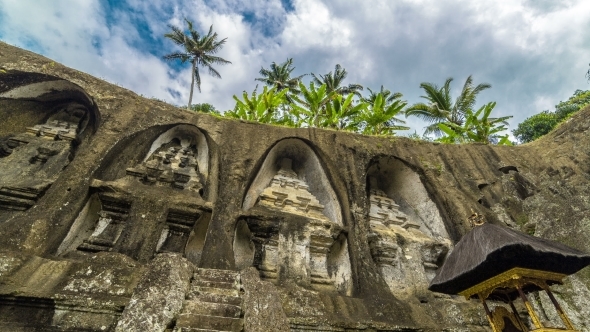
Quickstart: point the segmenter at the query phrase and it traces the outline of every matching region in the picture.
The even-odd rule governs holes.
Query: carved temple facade
[[[445,171],[443,167],[458,167],[452,158],[437,151],[451,148],[399,138],[395,140],[309,128],[295,129],[240,122],[193,113],[151,100],[146,100],[115,87],[93,87],[74,77],[76,84],[57,76],[11,71],[0,78],[0,171],[0,329],[64,331],[193,330],[228,331],[431,331],[450,330],[488,331],[487,319],[477,305],[446,294],[435,295],[426,288],[469,226],[462,218],[473,208],[494,222],[508,224],[495,214],[506,201],[512,205],[504,211],[523,214],[537,193],[530,175],[518,161],[521,154],[499,149],[485,161],[500,159],[502,165]],[[583,327],[583,315],[569,313],[573,325]],[[479,146],[462,147],[478,159]],[[501,200],[496,192],[501,189],[514,194]],[[575,281],[583,293],[587,287],[583,282]],[[515,228],[517,217],[506,216]],[[431,160],[442,160],[439,168]]]

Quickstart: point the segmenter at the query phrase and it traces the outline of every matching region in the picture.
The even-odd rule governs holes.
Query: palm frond
[[[211,25],[207,34],[203,35],[196,30],[192,21],[185,18],[185,22],[187,26],[188,33],[187,34],[180,28],[169,24],[171,32],[164,35],[178,45],[184,47],[185,52],[175,52],[164,56],[164,59],[169,60],[179,59],[183,63],[189,61],[193,63],[194,69],[192,73],[196,85],[199,91],[201,91],[201,80],[199,67],[207,68],[209,74],[220,79],[221,77],[219,73],[212,65],[220,65],[229,64],[232,62],[217,56],[213,55],[220,51],[227,39],[218,40],[218,34],[213,31],[213,25]],[[191,86],[191,91],[189,99],[189,107],[191,102],[190,98],[192,97],[193,86]]]

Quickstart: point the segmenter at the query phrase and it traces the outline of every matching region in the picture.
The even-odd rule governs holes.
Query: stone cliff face
[[[442,145],[395,137],[372,137],[319,129],[294,129],[223,119],[185,111],[155,100],[147,99],[34,54],[0,43],[0,61],[5,70],[0,76],[0,330],[93,331],[188,331],[192,330],[247,331],[488,331],[489,327],[478,303],[427,291],[427,285],[454,245],[470,227],[466,220],[473,210],[485,215],[488,220],[590,252],[590,107],[584,110],[543,139],[524,146]],[[590,270],[584,269],[555,290],[578,330],[589,331]],[[546,320],[556,315],[548,299],[538,295],[533,301]]]

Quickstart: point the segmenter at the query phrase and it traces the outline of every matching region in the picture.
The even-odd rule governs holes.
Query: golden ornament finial
[[[471,209],[472,214],[471,215],[468,219],[469,222],[472,228],[473,227],[482,225],[486,222],[485,220],[485,216],[473,211],[473,209]]]

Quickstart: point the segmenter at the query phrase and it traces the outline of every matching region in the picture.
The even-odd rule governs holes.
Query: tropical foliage
[[[426,101],[408,107],[401,93],[393,93],[383,86],[374,91],[367,87],[368,94],[362,96],[363,86],[359,84],[344,84],[348,73],[340,64],[336,64],[334,70],[324,75],[311,74],[312,78],[307,86],[301,79],[308,74],[293,76],[295,68],[291,57],[278,65],[275,61],[267,68],[262,67],[256,80],[264,83],[263,91],[259,93],[257,88],[250,94],[244,90],[241,98],[234,95],[235,105],[233,109],[225,112],[222,116],[251,121],[297,127],[317,127],[351,131],[372,135],[395,135],[398,131],[410,129],[399,116],[415,116],[426,121],[428,125],[423,135],[413,134],[411,138],[432,141],[431,133],[439,136],[437,140],[450,143],[477,142],[488,144],[509,144],[508,135],[499,136],[505,130],[510,116],[495,118],[490,116],[496,104],[491,102],[473,111],[478,93],[492,86],[486,83],[475,85],[471,76],[467,78],[458,97],[453,100],[451,93],[452,78],[448,78],[442,86],[426,82],[420,84]],[[214,77],[221,77],[213,65],[231,63],[215,55],[222,47],[227,39],[219,40],[211,25],[207,35],[202,35],[194,30],[192,22],[185,19],[188,26],[188,34],[174,26],[169,26],[172,31],[164,36],[185,49],[181,52],[174,52],[163,57],[168,60],[179,60],[192,63],[192,80],[188,106],[189,110],[220,115],[216,108],[206,103],[191,105],[195,81],[199,92],[201,83],[199,68],[206,68]],[[563,107],[563,114],[578,106],[569,101]]]
[[[366,97],[362,97],[361,100],[370,104],[374,104],[375,100],[379,94],[383,95],[386,105],[388,105],[392,103],[397,99],[399,99],[403,97],[402,93],[397,92],[393,93],[389,90],[385,89],[383,85],[381,85],[380,90],[381,91],[375,92],[369,88],[366,89],[369,91],[369,95]]]
[[[250,95],[245,91],[241,99],[234,95],[236,104],[233,110],[225,112],[225,116],[250,121],[299,127],[316,127],[352,131],[366,134],[383,135],[394,135],[396,131],[410,129],[401,125],[405,122],[395,116],[403,113],[406,101],[397,100],[388,104],[386,95],[378,93],[373,103],[355,100],[355,95],[351,93],[345,96],[337,93],[335,91],[329,92],[326,83],[318,87],[311,81],[308,86],[300,82],[298,89],[301,95],[291,95],[291,100],[287,99],[288,88],[278,91],[276,86],[270,89],[266,86],[260,95],[255,89]]]
[[[169,27],[172,31],[164,36],[183,48],[183,50],[167,54],[163,58],[167,60],[180,60],[181,63],[190,62],[192,66],[191,75],[191,87],[187,109],[191,109],[193,90],[196,81],[197,88],[201,92],[201,79],[199,67],[202,67],[208,70],[209,74],[217,78],[221,78],[220,74],[212,65],[220,65],[229,64],[232,62],[215,55],[221,50],[227,39],[218,40],[218,35],[213,30],[212,24],[207,35],[202,35],[193,28],[193,23],[187,19],[185,19],[188,29],[188,35],[180,28],[169,24]]]
[[[314,82],[310,82],[308,89],[304,84],[300,82],[299,87],[301,92],[301,96],[292,96],[294,103],[291,105],[293,112],[297,118],[301,119],[302,123],[309,127],[319,127],[322,119],[326,114],[326,106],[332,99],[335,93],[336,92],[328,92],[327,85],[323,84],[318,88],[316,88]]]
[[[438,136],[443,134],[438,124],[442,123],[449,127],[458,126],[462,126],[468,111],[473,109],[475,105],[477,95],[482,91],[491,87],[490,84],[484,83],[474,86],[472,77],[470,75],[466,80],[459,96],[453,101],[451,94],[451,90],[450,85],[454,78],[448,78],[443,85],[440,87],[433,83],[424,82],[419,85],[424,90],[425,94],[422,98],[426,99],[427,103],[418,103],[409,107],[406,112],[406,116],[415,116],[431,124],[426,127],[425,135],[433,133]]]
[[[327,83],[318,84],[319,78],[314,79],[307,85],[299,81],[301,76],[297,77],[298,87],[282,85],[283,89],[279,90],[278,83],[269,89],[265,86],[262,93],[258,94],[256,90],[250,95],[244,91],[242,100],[235,96],[236,105],[232,111],[226,112],[226,116],[245,120],[299,127],[317,127],[351,131],[371,135],[395,135],[397,131],[410,129],[399,116],[406,114],[407,101],[402,100],[402,93],[393,93],[382,86],[378,92],[367,88],[369,95],[358,97],[354,90],[350,90],[345,95],[339,83],[332,85],[331,89]],[[438,141],[449,143],[480,142],[487,144],[511,144],[507,135],[502,136],[499,134],[507,129],[507,120],[512,116],[492,117],[492,112],[496,105],[495,101],[485,104],[476,111],[472,110],[477,93],[490,85],[484,84],[474,86],[469,76],[457,101],[451,102],[450,89],[450,78],[441,89],[427,82],[422,85],[433,100],[437,99],[448,111],[435,107],[441,115],[426,134],[432,133],[436,125],[440,136]],[[334,75],[330,73],[319,77],[333,83]],[[426,114],[420,106],[413,105],[415,113]],[[415,133],[413,138],[432,140],[428,135],[419,136]],[[292,60],[280,66],[270,66],[274,68],[292,66]],[[336,71],[339,77],[344,70],[338,66]],[[433,109],[432,105],[423,104]]]
[[[243,101],[234,95],[233,97],[236,102],[234,110],[226,112],[226,116],[245,120],[262,122],[265,123],[273,123],[277,122],[275,113],[280,106],[285,103],[285,96],[288,91],[287,88],[277,92],[276,86],[269,90],[265,85],[262,93],[258,94],[255,88],[250,98],[245,90],[243,93]]]
[[[496,105],[495,101],[484,105],[474,112],[470,109],[466,109],[464,122],[461,126],[454,123],[438,123],[440,130],[446,135],[438,140],[446,143],[454,143],[477,142],[487,144],[512,145],[508,138],[508,135],[500,136],[499,133],[507,130],[507,120],[513,116],[506,116],[498,118],[490,117],[491,113]]]
[[[190,110],[194,112],[210,113],[211,114],[221,115],[221,114],[212,104],[206,103],[197,103],[199,104],[195,104],[191,105]]]
[[[548,133],[556,127],[560,123],[568,119],[571,115],[590,103],[590,90],[586,91],[576,90],[572,96],[567,101],[558,103],[555,107],[555,111],[551,112],[548,110],[543,111],[528,118],[518,125],[516,129],[512,131],[513,135],[517,138],[519,142],[524,143],[530,142]]]
[[[402,126],[397,123],[403,124],[406,122],[396,117],[398,114],[403,113],[404,109],[407,104],[406,101],[396,100],[389,104],[387,102],[387,98],[382,93],[378,93],[370,106],[362,110],[357,119],[361,122],[362,133],[366,134],[379,135],[394,134],[394,131],[411,129],[408,127]]]
[[[370,104],[363,102],[355,103],[353,98],[355,96],[352,93],[345,97],[339,94],[335,95],[331,101],[326,104],[326,109],[324,118],[321,127],[332,128],[338,130],[344,130],[357,131],[359,128],[359,113],[365,112],[369,105]]]
[[[342,85],[344,80],[348,74],[346,70],[342,68],[340,64],[336,64],[335,68],[334,73],[330,72],[324,75],[317,75],[313,73],[311,75],[313,78],[313,82],[319,86],[326,85],[327,89],[329,93],[333,92],[342,95],[354,94],[356,96],[360,98],[361,96],[360,91],[363,91],[363,86],[359,84],[354,84]]]
[[[306,74],[294,77],[291,77],[291,74],[295,68],[293,65],[293,59],[289,58],[284,62],[280,64],[272,63],[269,69],[262,68],[259,72],[262,77],[254,79],[260,81],[271,87],[276,87],[277,91],[280,91],[286,89],[293,94],[299,94],[299,89],[298,89],[301,78]]]

